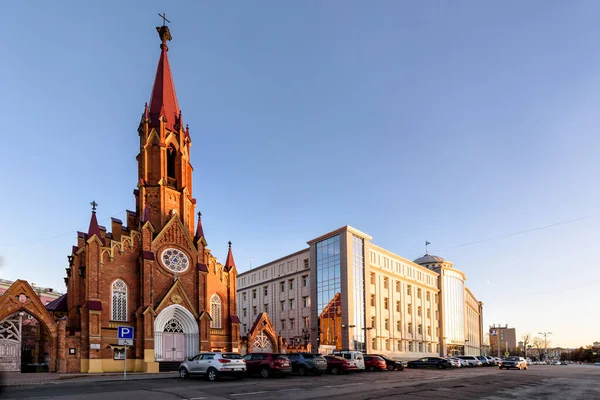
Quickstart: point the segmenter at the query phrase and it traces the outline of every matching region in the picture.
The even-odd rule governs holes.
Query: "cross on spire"
[[[230,249],[231,249],[232,243],[230,240],[228,243]]]
[[[200,211],[196,214],[198,215],[198,219],[201,219],[202,213]]]
[[[159,12],[158,14],[163,20],[163,25],[161,26],[166,26],[165,22],[170,23],[170,22],[166,17],[166,13],[163,13],[162,16]]]
[[[90,204],[92,207],[92,212],[95,213],[96,211],[96,209],[98,205],[99,204],[95,202],[95,200],[90,203]]]

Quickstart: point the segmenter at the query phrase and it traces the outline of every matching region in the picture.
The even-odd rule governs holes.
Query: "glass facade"
[[[447,353],[452,354],[462,353],[462,347],[464,346],[465,332],[464,290],[464,283],[460,275],[452,271],[445,271],[443,279],[444,287],[443,285],[445,328],[444,336],[446,337]]]
[[[319,345],[335,346],[336,349],[341,349],[342,345],[342,336],[341,317],[342,313],[341,292],[340,240],[340,236],[337,235],[316,243],[317,310],[319,317],[318,321],[319,335]]]
[[[354,350],[362,351],[366,352],[365,343],[365,301],[364,278],[364,243],[362,238],[353,235],[352,240],[352,269],[354,284],[353,292],[354,302],[354,315],[353,340]]]

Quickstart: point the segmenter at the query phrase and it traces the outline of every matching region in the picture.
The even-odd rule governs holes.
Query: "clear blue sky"
[[[62,290],[67,257],[79,231],[88,230],[91,200],[98,201],[100,224],[110,225],[110,216],[125,218],[124,209],[133,209],[139,139],[136,131],[145,101],[149,99],[159,54],[158,12],[167,12],[173,35],[169,55],[184,121],[189,123],[193,142],[194,189],[210,249],[224,262],[228,240],[232,240],[239,271],[257,266],[305,247],[307,241],[347,223],[373,236],[373,242],[411,260],[423,254],[425,239],[431,242],[430,252],[448,259],[467,274],[469,287],[485,305],[485,324],[509,323],[518,333],[551,331],[552,345],[577,346],[600,340],[598,261],[600,218],[599,166],[600,90],[600,3],[595,1],[541,1],[354,1],[122,2],[38,1],[5,3],[3,9],[0,113],[3,144],[0,148],[0,167],[4,174],[0,204],[0,277],[25,280]],[[460,245],[588,216],[592,218],[467,246]]]

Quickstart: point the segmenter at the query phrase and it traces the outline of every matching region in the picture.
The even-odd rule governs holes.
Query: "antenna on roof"
[[[431,243],[427,241],[425,241],[426,253],[427,256],[428,254],[428,245],[432,244]]]

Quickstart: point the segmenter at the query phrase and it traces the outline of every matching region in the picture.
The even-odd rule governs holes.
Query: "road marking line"
[[[253,395],[258,394],[269,393],[266,391],[256,391],[258,392],[253,392],[239,393],[229,394],[232,396],[236,396]]]
[[[282,389],[278,391],[280,392],[291,391],[302,390],[299,388],[291,388],[289,389]]]
[[[364,383],[347,383],[349,384],[335,385],[328,385],[323,387],[327,387],[330,388],[341,387],[345,387],[350,386],[361,385]]]

